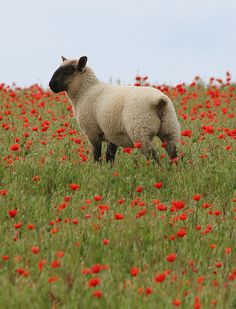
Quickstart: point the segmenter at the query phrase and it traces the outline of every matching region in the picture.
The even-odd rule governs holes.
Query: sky
[[[53,73],[61,63],[61,54],[67,58],[78,58],[84,55],[88,56],[88,64],[94,71],[99,79],[105,82],[120,80],[123,85],[133,83],[136,74],[149,76],[149,80],[154,83],[176,84],[182,82],[190,83],[197,74],[207,81],[210,76],[224,78],[226,71],[231,71],[234,82],[236,78],[236,0],[121,0],[117,1],[109,0],[20,0],[8,0],[1,3],[0,30],[0,83],[13,84],[23,87],[37,83],[46,88]]]

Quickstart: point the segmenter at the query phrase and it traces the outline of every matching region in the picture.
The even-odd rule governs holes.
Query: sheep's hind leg
[[[115,144],[109,142],[107,145],[106,152],[106,162],[114,163],[116,152],[118,148]]]

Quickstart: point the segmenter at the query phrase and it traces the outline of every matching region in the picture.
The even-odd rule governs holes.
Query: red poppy
[[[115,220],[122,220],[124,217],[124,215],[120,213],[116,213],[114,216]]]
[[[14,217],[17,215],[17,209],[13,209],[13,210],[8,211],[9,216],[13,218]]]
[[[164,281],[166,277],[165,273],[159,273],[161,274],[157,274],[154,278],[155,282],[160,283]]]
[[[80,189],[80,185],[76,184],[77,183],[73,183],[69,185],[70,189],[74,191],[76,191]]]
[[[13,151],[18,151],[20,148],[19,144],[13,144],[10,146],[10,150]]]
[[[39,247],[35,246],[31,248],[32,253],[37,254],[41,251],[40,250]]]
[[[166,258],[166,259],[168,262],[172,262],[176,260],[177,255],[174,253],[169,254]]]
[[[130,275],[134,277],[138,275],[139,271],[140,270],[136,267],[132,267],[130,270]]]
[[[88,282],[88,286],[90,287],[94,287],[100,284],[101,281],[100,280],[98,277],[93,277],[95,278],[91,278]]]
[[[94,291],[92,295],[97,298],[101,298],[102,296],[102,291],[98,290]]]

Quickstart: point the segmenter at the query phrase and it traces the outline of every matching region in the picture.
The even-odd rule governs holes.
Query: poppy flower
[[[120,213],[116,213],[114,216],[115,220],[122,220],[124,217],[124,215]]]
[[[138,275],[139,271],[140,270],[136,267],[132,267],[130,270],[130,275],[134,277]]]
[[[103,239],[103,243],[104,245],[108,245],[110,243],[108,239]]]
[[[76,191],[80,189],[80,185],[76,184],[77,183],[73,183],[69,185],[70,189],[74,191]]]
[[[35,246],[31,248],[32,253],[37,254],[41,251],[40,250],[39,247]]]
[[[92,295],[94,296],[92,297],[101,298],[102,296],[102,291],[98,290],[97,290],[95,291],[94,291]]]
[[[166,258],[166,259],[168,262],[172,262],[176,260],[177,255],[174,253],[169,254]]]
[[[185,229],[179,229],[176,235],[181,238],[185,236],[187,233]]]
[[[19,144],[15,144],[17,143],[13,144],[10,146],[10,150],[13,151],[18,151],[20,148]]]
[[[158,189],[162,188],[163,184],[162,182],[157,182],[159,183],[155,183],[153,186]]]
[[[161,274],[157,274],[154,278],[155,282],[160,283],[164,281],[166,277],[165,273],[159,273]]]
[[[88,282],[88,286],[90,287],[94,287],[100,284],[101,281],[100,280],[98,277],[93,277],[95,278],[91,278]]]
[[[14,218],[17,214],[17,209],[15,209],[8,211],[8,213],[9,217]]]

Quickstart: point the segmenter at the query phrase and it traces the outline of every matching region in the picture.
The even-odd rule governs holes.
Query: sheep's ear
[[[83,71],[85,67],[87,62],[87,58],[86,56],[82,56],[79,60],[77,64],[77,69],[80,73],[81,72]]]
[[[67,60],[68,59],[63,56],[61,56],[63,62]]]

